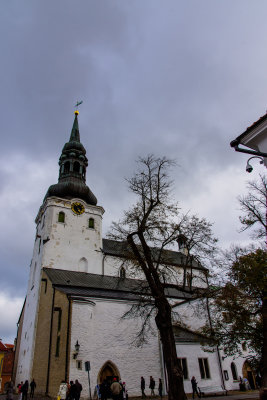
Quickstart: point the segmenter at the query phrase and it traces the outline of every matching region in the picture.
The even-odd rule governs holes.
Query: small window
[[[228,381],[229,379],[228,371],[226,370],[223,371],[225,380]]]
[[[121,267],[119,273],[120,278],[124,279],[126,276],[126,272],[124,267]]]
[[[56,350],[55,355],[57,357],[59,357],[60,343],[60,336],[57,336],[56,346]]]
[[[58,222],[64,223],[65,221],[65,213],[63,212],[59,212],[58,218]]]
[[[76,363],[76,365],[77,369],[82,370],[82,361],[81,360],[77,360]]]
[[[183,373],[183,377],[184,379],[188,379],[188,373],[187,362],[186,358],[178,358],[178,362],[179,366],[181,369]]]
[[[95,219],[91,218],[89,220],[89,226],[88,224],[89,228],[94,229],[94,224],[95,226],[94,221],[94,220]]]
[[[247,347],[246,342],[243,342],[242,345],[242,349],[243,351],[247,351]]]
[[[231,368],[232,376],[234,381],[238,380],[236,367],[235,363],[232,362],[231,364]]]
[[[209,369],[208,360],[207,358],[199,358],[198,361],[199,361],[199,365],[200,371],[201,379],[209,379],[210,377],[210,373]]]

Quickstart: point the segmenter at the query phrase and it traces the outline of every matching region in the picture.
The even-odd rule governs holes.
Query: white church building
[[[56,397],[61,381],[79,380],[83,387],[82,398],[89,398],[88,372],[85,368],[85,362],[90,361],[89,377],[92,396],[96,385],[116,376],[126,383],[129,397],[141,395],[140,382],[141,375],[145,378],[146,388],[145,393],[149,393],[149,377],[153,376],[158,388],[158,379],[162,378],[165,395],[168,387],[160,337],[155,325],[154,334],[142,347],[137,347],[133,344],[140,322],[139,318],[125,319],[121,318],[133,303],[137,302],[143,290],[143,280],[130,278],[127,268],[125,243],[102,238],[102,223],[104,209],[86,184],[86,169],[88,162],[85,149],[81,143],[78,122],[78,112],[76,111],[70,138],[63,148],[59,161],[59,176],[58,183],[49,187],[36,218],[36,233],[30,270],[26,299],[19,319],[14,370],[15,384],[34,378],[37,385],[36,392]],[[190,329],[182,329],[174,325],[174,330],[178,356],[183,370],[185,393],[192,393],[191,378],[195,375],[199,387],[214,387],[226,390],[239,389],[239,376],[246,377],[253,383],[253,374],[246,360],[246,349],[243,357],[226,357],[216,348],[210,353],[202,346],[204,338],[195,332],[205,321],[206,316],[197,316],[191,306],[190,294],[186,295],[178,288],[187,272],[182,265],[183,254],[178,251],[166,251],[166,257],[177,273],[176,284],[167,294],[174,302],[187,301],[178,309]],[[193,267],[193,277],[192,285],[203,285],[207,270],[197,263]]]

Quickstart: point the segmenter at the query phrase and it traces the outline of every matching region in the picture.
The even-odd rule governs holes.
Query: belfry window
[[[65,221],[65,213],[61,211],[60,213],[59,211],[58,218],[58,222],[64,223]]]
[[[95,226],[94,219],[92,218],[89,219],[89,223],[88,227],[92,229],[94,229]]]
[[[75,161],[73,166],[73,170],[74,172],[79,173],[80,171],[80,166],[79,162]]]
[[[70,162],[69,161],[65,163],[64,166],[64,173],[69,173],[70,169]]]

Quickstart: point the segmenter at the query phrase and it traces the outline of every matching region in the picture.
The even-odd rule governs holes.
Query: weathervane
[[[77,114],[79,114],[79,112],[77,108],[79,107],[77,106],[79,106],[84,102],[82,101],[79,102],[78,100],[75,106],[76,108],[76,109],[74,113]]]

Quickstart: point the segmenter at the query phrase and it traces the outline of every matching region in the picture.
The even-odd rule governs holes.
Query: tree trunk
[[[158,311],[155,320],[160,333],[162,345],[164,359],[166,367],[168,380],[167,384],[168,388],[168,400],[185,400],[186,396],[184,391],[183,378],[183,374],[179,366],[176,351],[175,341],[172,327],[171,308],[167,300],[162,298],[159,302],[156,299],[156,304]]]
[[[262,378],[262,387],[263,387],[267,388],[267,291],[264,291],[263,296],[263,303],[262,308],[263,314],[262,312],[263,322],[263,341],[262,362],[261,374]]]

